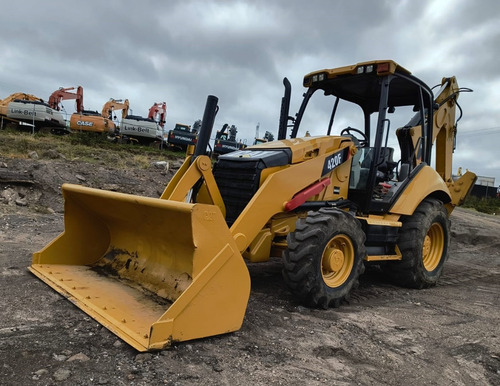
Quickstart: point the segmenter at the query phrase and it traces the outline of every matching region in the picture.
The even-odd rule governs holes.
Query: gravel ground
[[[452,215],[452,242],[450,254],[442,279],[436,287],[424,290],[411,290],[391,285],[377,269],[368,269],[349,303],[338,309],[312,310],[299,305],[288,291],[281,277],[281,260],[274,259],[266,263],[248,265],[252,283],[250,299],[242,329],[234,333],[177,344],[164,351],[152,353],[137,352],[27,271],[32,253],[43,247],[63,230],[62,200],[59,189],[62,182],[72,182],[95,187],[154,197],[158,197],[179,162],[153,163],[149,169],[115,170],[102,166],[58,159],[46,160],[15,160],[0,158],[0,353],[1,358],[0,385],[51,385],[60,384],[83,385],[194,385],[323,385],[402,385],[500,385],[500,255],[500,218],[458,208]]]

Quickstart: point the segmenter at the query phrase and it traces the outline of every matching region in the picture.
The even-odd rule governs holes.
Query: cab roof
[[[367,112],[378,111],[383,77],[391,76],[389,100],[388,105],[392,107],[418,105],[420,98],[420,89],[425,89],[432,99],[432,91],[427,85],[412,75],[408,70],[391,60],[375,60],[373,61],[363,62],[348,66],[311,72],[304,77],[303,86],[313,89],[322,89],[326,95],[333,95],[345,100],[358,104]]]

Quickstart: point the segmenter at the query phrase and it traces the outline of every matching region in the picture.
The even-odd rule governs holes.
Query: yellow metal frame
[[[401,215],[412,215],[417,207],[422,201],[425,198],[433,194],[439,193],[442,197],[447,197],[447,200],[442,201],[451,201],[450,193],[447,185],[435,170],[429,166],[424,166],[419,171],[412,179],[390,210],[391,213]]]
[[[395,227],[399,228],[403,226],[400,220],[400,215],[388,213],[384,215],[371,215],[364,217],[357,216],[358,220],[366,222],[369,225],[377,225],[382,226]],[[395,245],[395,254],[391,255],[366,255],[364,260],[369,262],[378,261],[385,261],[402,260],[402,255],[397,245]]]
[[[212,166],[210,158],[206,156],[198,156],[192,163],[192,156],[188,156],[181,167],[167,186],[160,198],[164,200],[181,201],[187,201],[189,192],[198,181],[203,177],[203,188],[210,201],[203,201],[203,203],[209,203],[215,205],[220,209],[221,213],[225,216],[225,206],[221,195],[212,172]]]

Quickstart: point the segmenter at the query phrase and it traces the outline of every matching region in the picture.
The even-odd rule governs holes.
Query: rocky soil
[[[105,189],[154,197],[158,197],[180,163],[152,160],[149,168],[120,170],[103,165],[65,160],[59,157],[32,159],[7,159],[0,157],[0,385],[157,385],[352,385],[499,385],[500,378],[500,218],[458,208],[452,215],[452,246],[443,277],[437,287],[424,290],[411,290],[391,285],[376,268],[367,270],[350,302],[338,309],[320,310],[303,308],[288,292],[281,277],[281,263],[279,258],[266,263],[248,265],[252,281],[252,289],[243,327],[235,333],[177,344],[167,350],[154,353],[138,353],[27,271],[32,253],[43,247],[63,230],[63,203],[60,193],[61,183],[70,182]]]

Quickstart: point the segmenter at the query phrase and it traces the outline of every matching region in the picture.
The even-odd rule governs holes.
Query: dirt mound
[[[101,189],[153,197],[159,197],[171,177],[181,164],[181,160],[169,161],[158,161],[152,160],[149,169],[121,169],[79,161],[58,160],[7,159],[2,161],[0,169],[0,202],[2,210],[12,209],[16,207],[29,207],[39,212],[63,212],[63,199],[61,195],[61,187],[63,183],[71,183]]]

